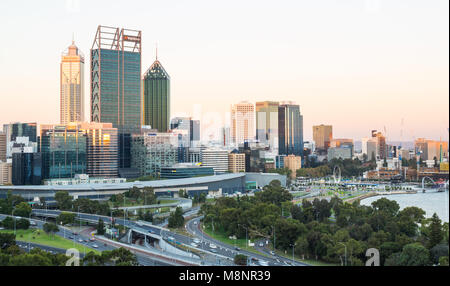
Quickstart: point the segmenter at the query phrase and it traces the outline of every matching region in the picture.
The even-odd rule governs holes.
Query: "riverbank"
[[[359,196],[345,200],[343,200],[349,203],[352,203],[357,200],[361,200],[376,196],[394,195],[407,194],[415,194],[418,192],[416,191],[385,191],[381,192],[372,192],[365,194],[363,194]]]

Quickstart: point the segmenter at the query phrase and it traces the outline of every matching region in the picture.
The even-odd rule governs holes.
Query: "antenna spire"
[[[158,46],[156,42],[156,60],[158,60]]]
[[[74,44],[74,31],[72,34],[72,44]]]

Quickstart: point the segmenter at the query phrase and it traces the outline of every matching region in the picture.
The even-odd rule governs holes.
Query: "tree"
[[[168,227],[171,228],[176,228],[183,227],[185,222],[184,219],[182,209],[181,207],[177,207],[175,211],[170,214],[168,221]]]
[[[100,235],[104,235],[105,233],[105,228],[103,220],[99,218],[97,228],[97,234]]]
[[[234,262],[236,265],[245,266],[247,265],[247,256],[240,254],[236,254],[234,258]]]
[[[59,227],[55,224],[51,223],[45,223],[43,226],[43,228],[44,232],[49,233],[53,235],[57,232],[59,231]]]
[[[390,256],[386,261],[385,265],[388,266],[426,266],[430,265],[429,252],[424,246],[419,243],[413,243],[406,245],[403,249],[401,253],[395,253]]]
[[[67,210],[71,209],[72,203],[72,198],[67,191],[59,191],[57,192],[56,192],[54,197],[57,204],[57,207],[61,210]]]
[[[71,213],[63,212],[56,218],[57,223],[65,225],[69,224],[73,224],[75,221],[76,214],[75,213]]]
[[[429,227],[430,235],[429,234],[428,248],[430,249],[441,242],[443,238],[443,233],[442,228],[441,221],[437,215],[438,214],[434,213],[431,219],[431,222]]]
[[[16,221],[16,229],[23,229],[25,230],[29,228],[30,224],[29,220],[27,219],[22,218]]]
[[[449,256],[443,256],[439,258],[439,266],[447,266],[448,268],[449,264]]]
[[[449,255],[449,245],[447,244],[440,244],[436,245],[432,248],[430,250],[431,259],[434,264],[438,264],[441,257],[448,257]]]
[[[30,205],[28,203],[24,202],[20,202],[20,203],[16,205],[14,211],[14,215],[24,217],[29,217],[29,216],[31,213],[32,209]]]
[[[4,233],[0,233],[0,250],[2,250],[7,248],[11,246],[16,244],[15,239],[16,236],[14,234]]]

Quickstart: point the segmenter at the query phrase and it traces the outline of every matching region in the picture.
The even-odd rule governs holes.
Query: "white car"
[[[193,241],[193,242],[197,244],[201,242],[200,241],[198,238],[194,238]]]
[[[268,266],[268,262],[263,260],[260,260],[258,261],[259,265],[264,266]]]
[[[213,249],[217,248],[217,246],[216,245],[211,243],[209,246],[209,247]]]
[[[97,248],[98,248],[98,245],[97,244],[93,244],[92,247]]]
[[[197,246],[199,245],[193,242],[192,244],[191,242],[191,246],[195,247],[199,247]]]

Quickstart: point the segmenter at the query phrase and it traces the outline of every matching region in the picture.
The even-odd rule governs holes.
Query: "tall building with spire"
[[[152,129],[156,129],[160,132],[168,132],[170,121],[170,77],[158,59],[157,50],[156,51],[156,59],[150,67],[144,74],[143,79],[143,87],[144,91],[143,98],[143,125],[150,125]]]
[[[79,50],[73,40],[72,43],[62,54],[60,68],[60,124],[66,124],[70,122],[84,121],[84,55]]]
[[[119,168],[130,168],[131,162],[131,136],[134,134],[140,134],[141,130],[142,115],[141,72],[141,40],[142,36],[141,31],[103,26],[99,26],[97,30],[95,38],[90,55],[91,68],[90,72],[91,80],[90,86],[91,98],[91,122],[112,123],[114,128],[118,128],[119,140]]]

